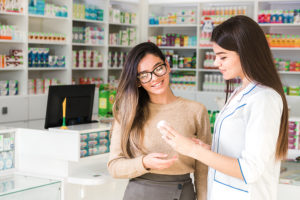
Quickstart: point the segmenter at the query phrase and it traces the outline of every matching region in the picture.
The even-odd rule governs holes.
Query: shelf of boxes
[[[79,19],[73,18],[73,20],[72,18],[73,22],[83,22],[88,23],[101,24],[105,24],[107,23],[103,21],[93,20],[83,19]]]
[[[137,27],[137,25],[136,24],[122,23],[116,23],[110,22],[109,25],[121,26],[125,26],[126,28],[126,26],[133,27]]]
[[[217,69],[198,69],[198,71],[203,72],[216,72],[220,73],[221,72]]]
[[[92,47],[106,47],[106,45],[102,44],[96,44],[82,43],[72,43],[73,46],[77,46]]]
[[[187,68],[171,68],[171,71],[197,71],[197,69]]]
[[[78,71],[83,70],[88,71],[91,70],[89,71],[98,70],[106,70],[103,68],[86,68],[80,67],[78,68],[72,68],[72,70],[80,70]]]
[[[296,75],[300,75],[300,72],[286,71],[278,71],[279,74],[285,74]]]
[[[37,19],[52,20],[69,20],[69,18],[65,17],[50,16],[39,15],[31,14],[27,16],[30,18],[34,18],[32,19],[36,18]]]
[[[196,50],[197,48],[198,47],[190,46],[177,46],[179,47],[173,46],[159,46],[159,48],[164,49],[189,49]]]
[[[36,44],[51,45],[67,45],[67,43],[65,42],[59,42],[49,41],[35,40],[29,40],[28,43],[31,44]]]
[[[30,71],[63,71],[67,69],[63,67],[64,68],[56,67],[40,67],[34,68],[36,67],[32,67],[27,69]]]
[[[114,83],[119,78],[122,71],[122,68],[125,61],[125,57],[128,53],[140,40],[140,33],[139,24],[141,19],[141,15],[142,11],[139,6],[143,2],[135,1],[119,1],[111,0],[109,4],[109,13],[108,17],[109,27],[108,49],[107,62],[107,66],[108,72],[107,74],[109,83]]]
[[[16,71],[25,70],[25,68],[21,66],[21,67],[7,68],[0,68],[0,71]]]
[[[0,39],[0,43],[5,43],[18,44],[25,44],[25,41],[20,41],[12,40],[8,40]]]
[[[165,28],[165,27],[170,28],[176,28],[185,27],[183,28],[190,27],[197,27],[197,24],[160,24],[156,25],[148,25],[149,28],[156,28],[160,27]]]
[[[0,15],[14,16],[27,16],[23,13],[18,13],[10,12],[6,12],[0,11]]]
[[[296,47],[271,47],[270,49],[276,51],[277,50],[281,51],[279,50],[283,50],[286,51],[284,50],[293,51],[299,51],[300,49],[300,48]]]
[[[109,47],[116,48],[132,48],[135,46],[133,45],[126,46],[124,45],[109,45]]]
[[[268,24],[260,23],[258,24],[262,27],[298,27],[299,29],[300,25],[300,24],[280,24],[272,23]]]

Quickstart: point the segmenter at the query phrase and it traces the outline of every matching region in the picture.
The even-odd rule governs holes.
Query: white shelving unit
[[[179,0],[173,1],[163,0],[165,1],[155,0],[149,0],[148,3],[147,22],[146,20],[147,28],[143,33],[145,36],[142,40],[147,41],[150,36],[155,36],[173,32],[181,34],[192,35],[197,35],[197,47],[175,47],[159,46],[163,50],[173,50],[177,54],[185,56],[191,56],[192,52],[196,52],[197,58],[196,69],[191,71],[196,71],[196,79],[197,91],[188,91],[176,90],[175,93],[181,96],[188,97],[194,100],[198,100],[204,103],[209,109],[214,110],[218,109],[217,103],[210,103],[217,97],[223,98],[224,96],[223,92],[217,92],[203,91],[202,85],[204,80],[204,74],[216,74],[221,75],[218,69],[204,69],[203,64],[205,57],[205,52],[212,52],[212,47],[204,47],[200,45],[202,26],[200,22],[202,15],[202,11],[206,8],[211,7],[215,8],[220,7],[246,7],[246,15],[257,21],[259,11],[263,10],[282,9],[286,9],[288,10],[300,8],[300,2],[291,0],[283,1],[285,0],[232,0],[228,1],[222,0],[211,1],[203,0],[199,0],[184,2]],[[189,10],[190,8],[196,12],[196,24],[149,24],[149,20],[151,15],[162,16],[166,16],[180,10]],[[267,33],[271,32],[295,35],[300,35],[300,24],[260,24],[261,28]],[[271,49],[274,57],[279,58],[296,61],[300,61],[300,48],[294,48],[272,47]],[[280,71],[279,74],[284,85],[295,86],[300,86],[299,76],[299,72],[284,72]],[[293,115],[300,115],[300,109],[297,105],[300,101],[300,97],[288,96],[289,106],[291,106]],[[172,71],[189,71],[192,69],[180,69],[172,69]]]
[[[140,20],[142,11],[141,10],[141,5],[140,1],[130,0],[111,0],[109,6],[110,11],[108,11],[112,14],[109,16],[109,33],[107,34],[118,33],[127,29],[132,28],[136,30],[136,42],[130,43],[130,45],[120,45],[112,44],[110,40],[108,43],[108,50],[109,54],[107,59],[108,79],[109,82],[119,78],[121,73],[121,66],[116,67],[112,67],[111,64],[112,60],[116,60],[114,59],[112,54],[118,54],[118,58],[115,58],[119,60],[114,62],[120,62],[123,58],[120,57],[120,52],[127,53],[138,43],[141,41],[140,38],[140,29],[141,23],[145,22],[142,20]],[[127,12],[134,13],[136,14],[135,21],[136,22],[126,23],[121,23],[121,19],[120,21],[116,21],[114,17],[114,13],[113,9],[118,10],[120,10],[120,12]]]
[[[119,75],[121,70],[110,70],[107,64],[109,49],[120,50],[128,52],[133,46],[109,46],[109,33],[117,29],[121,30],[124,28],[136,28],[137,32],[137,44],[139,41],[139,28],[141,21],[139,18],[139,10],[140,2],[137,0],[128,0],[124,1],[112,0],[79,0],[75,1],[69,0],[45,0],[45,2],[61,6],[67,6],[68,17],[45,16],[28,14],[28,4],[29,0],[22,0],[24,7],[24,13],[0,12],[0,21],[2,24],[15,25],[26,34],[23,41],[16,41],[0,40],[0,54],[8,54],[10,49],[22,49],[24,56],[24,66],[15,68],[6,68],[0,69],[0,80],[19,80],[19,95],[15,96],[0,96],[0,109],[4,108],[8,108],[8,114],[0,114],[0,125],[6,125],[16,127],[33,127],[29,124],[43,123],[45,117],[47,98],[46,94],[31,95],[28,91],[28,79],[45,79],[47,78],[56,79],[62,84],[71,84],[73,78],[77,84],[79,77],[102,78],[105,83],[107,83],[110,71],[114,74]],[[49,48],[51,55],[65,56],[66,64],[65,68],[28,67],[28,48]],[[104,30],[104,39],[103,44],[85,44],[72,42],[72,28],[75,26],[81,26],[102,27]],[[102,68],[73,68],[72,61],[72,50],[96,50],[102,54],[103,60]],[[95,5],[104,11],[103,21],[73,18],[73,6],[75,3]],[[121,9],[123,11],[136,13],[137,24],[109,23],[109,10],[110,6]],[[65,42],[57,42],[38,40],[28,40],[28,32],[61,33],[67,36]],[[97,99],[98,91],[95,92],[95,102]],[[94,107],[97,107],[98,103],[96,101]],[[97,113],[97,108],[93,110]],[[15,105],[22,105],[20,107]]]

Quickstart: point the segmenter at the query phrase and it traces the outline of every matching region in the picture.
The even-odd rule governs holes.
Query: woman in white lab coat
[[[237,16],[229,19],[215,28],[212,34],[213,49],[216,55],[215,64],[219,69],[227,83],[226,103],[216,120],[212,146],[206,145],[202,141],[185,137],[166,123],[162,123],[159,127],[165,141],[181,154],[197,159],[210,167],[208,175],[208,200],[276,200],[280,169],[280,161],[286,156],[288,145],[288,111],[287,104],[281,81],[276,71],[269,46],[263,32],[257,23],[247,16]],[[242,84],[227,98],[230,84],[230,80],[238,77],[242,80]]]

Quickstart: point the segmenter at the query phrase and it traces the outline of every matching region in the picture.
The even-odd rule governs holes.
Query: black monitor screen
[[[45,124],[45,129],[52,127],[58,127],[62,125],[63,120],[62,103],[66,97],[66,125],[73,125],[77,124],[90,123],[92,116],[95,87],[95,84],[88,84],[86,85],[68,85],[50,86],[49,89],[47,105]]]

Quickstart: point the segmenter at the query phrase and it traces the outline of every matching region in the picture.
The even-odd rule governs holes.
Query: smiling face
[[[243,80],[245,76],[243,72],[241,64],[239,55],[235,51],[231,51],[224,49],[214,42],[213,43],[213,48],[215,55],[216,53],[216,58],[214,62],[214,65],[218,67],[223,76],[224,79],[227,80],[233,79],[239,77]]]
[[[138,73],[141,77],[145,77],[145,72],[152,72],[152,78],[149,82],[145,83],[140,83],[143,88],[147,91],[151,99],[152,94],[153,95],[158,95],[165,94],[168,92],[169,88],[169,76],[170,68],[168,63],[166,63],[158,57],[154,55],[150,54],[146,54],[144,58],[139,62],[138,69]],[[159,77],[153,73],[153,70],[155,70],[155,73],[160,73],[163,67],[162,65],[165,65],[167,70],[165,74]]]

